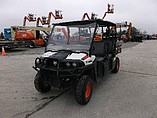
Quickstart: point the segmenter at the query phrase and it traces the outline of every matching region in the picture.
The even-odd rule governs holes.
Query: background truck
[[[11,38],[11,28],[5,28],[4,31],[4,36],[6,40],[11,40],[12,36]]]
[[[41,27],[24,26],[11,26],[11,28],[5,28],[4,31],[4,37],[5,37],[4,39],[0,41],[0,46],[3,46],[7,48],[26,47],[28,46],[32,47],[41,46],[45,46],[46,44],[46,40],[44,39],[48,38],[51,28]]]

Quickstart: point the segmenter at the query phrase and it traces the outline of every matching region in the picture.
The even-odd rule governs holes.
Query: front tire
[[[120,60],[117,56],[116,58],[116,63],[114,69],[110,72],[115,73],[117,73],[119,71],[120,65]]]
[[[45,85],[43,81],[43,78],[40,72],[38,72],[35,77],[34,84],[37,91],[42,93],[46,93],[50,91],[51,90],[51,86],[49,85]]]
[[[78,82],[76,87],[75,96],[76,101],[80,104],[83,105],[87,104],[90,100],[92,95],[92,83],[90,77],[87,75],[83,75]]]

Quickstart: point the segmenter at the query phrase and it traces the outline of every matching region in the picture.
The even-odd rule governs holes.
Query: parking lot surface
[[[34,65],[34,61],[36,57],[41,55],[44,51],[44,48],[28,49],[16,49],[7,52],[7,56],[0,56],[0,107],[0,118],[157,118],[157,69],[157,49],[156,51],[157,41],[155,40],[151,40],[147,41],[142,41],[144,43],[130,42],[123,44],[123,51],[119,56],[121,61],[121,65],[119,73],[115,74],[108,74],[100,83],[94,84],[94,88],[92,98],[88,105],[83,106],[78,104],[75,100],[74,91],[70,90],[64,91],[53,89],[49,93],[43,94],[38,93],[35,89],[33,83],[36,72],[32,67]]]

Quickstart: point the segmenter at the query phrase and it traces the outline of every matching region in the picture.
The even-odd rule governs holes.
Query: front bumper
[[[45,68],[39,68],[41,69],[37,68],[39,70],[41,71],[39,72],[44,72],[44,75],[48,74],[46,73],[51,73],[51,76],[54,77],[58,78],[67,77],[77,77],[82,76],[80,75],[84,72],[82,70],[86,69],[84,68],[71,69],[67,69],[63,70],[59,69]]]
[[[44,81],[45,84],[49,84],[55,87],[59,88],[63,88],[63,89],[72,86],[70,85],[74,85],[85,72],[86,71],[92,68],[92,65],[87,65],[89,66],[79,67],[75,69],[63,69],[65,70],[59,69],[46,68],[42,67],[43,68],[33,67],[33,68],[39,72],[40,72],[43,77]]]

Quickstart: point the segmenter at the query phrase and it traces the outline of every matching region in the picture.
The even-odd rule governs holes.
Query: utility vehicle
[[[51,90],[51,87],[53,87],[61,89],[74,88],[75,92],[75,98],[78,103],[83,105],[87,104],[90,100],[92,95],[92,91],[93,87],[92,88],[93,81],[98,82],[104,78],[105,74],[109,71],[116,74],[119,70],[120,65],[120,61],[117,55],[121,50],[121,45],[117,46],[116,28],[116,24],[108,21],[104,21],[100,19],[94,19],[96,20],[73,21],[69,22],[65,22],[53,24],[52,31],[48,40],[48,44],[47,44],[45,53],[41,56],[35,59],[35,66],[33,67],[37,72],[34,82],[35,87],[40,93],[45,93]]]

